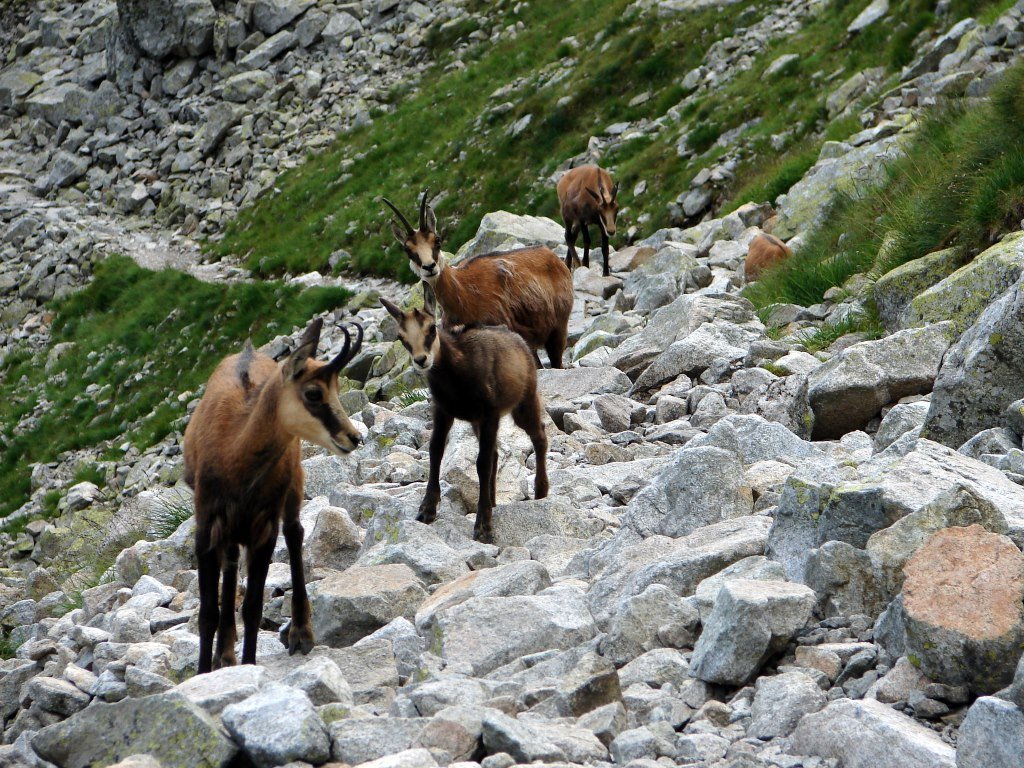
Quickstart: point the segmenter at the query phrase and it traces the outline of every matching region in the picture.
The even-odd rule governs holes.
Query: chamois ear
[[[380,297],[380,303],[395,319],[401,323],[404,319],[404,314],[400,308],[393,303],[386,299]]]
[[[425,209],[425,222],[427,229],[427,231],[436,235],[437,233],[436,226],[437,228],[437,222],[435,213],[431,206],[428,204]]]
[[[586,188],[586,190],[598,203],[602,202],[601,196],[596,192],[590,188]]]
[[[406,241],[406,236],[401,226],[397,222],[393,221],[391,223],[391,230],[395,238],[400,244],[404,245]]]
[[[283,369],[285,375],[289,378],[297,378],[304,370],[306,361],[315,354],[318,345],[323,323],[323,318],[316,318],[307,328],[300,339],[297,346],[286,360]]]
[[[617,193],[619,188],[619,183],[615,182],[613,186],[611,195],[612,201],[615,201],[617,197]]]
[[[430,285],[424,281],[422,284],[424,292],[424,309],[430,316],[436,316],[436,297],[434,291]]]

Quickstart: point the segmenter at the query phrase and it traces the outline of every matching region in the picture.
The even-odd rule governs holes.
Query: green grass
[[[685,97],[681,82],[713,43],[760,19],[767,9],[754,0],[743,0],[724,14],[715,9],[666,17],[640,16],[629,0],[537,0],[488,10],[493,25],[525,24],[516,38],[478,44],[462,57],[465,69],[447,70],[450,48],[481,26],[477,16],[428,30],[427,38],[438,63],[415,87],[404,86],[390,94],[391,111],[377,113],[373,125],[340,136],[331,147],[278,178],[274,189],[232,223],[221,241],[208,245],[215,254],[242,256],[258,275],[327,271],[329,254],[341,247],[354,255],[348,269],[412,279],[404,257],[394,243],[378,198],[383,194],[411,213],[416,193],[426,186],[443,196],[436,208],[447,248],[453,249],[473,235],[484,213],[499,209],[557,217],[557,200],[546,178],[611,123],[661,117]],[[862,1],[834,0],[794,35],[772,42],[749,69],[680,109],[680,117],[655,135],[627,141],[602,158],[626,191],[643,179],[648,191],[638,200],[622,195],[624,225],[647,213],[653,228],[667,226],[666,206],[688,187],[691,178],[725,151],[715,143],[722,133],[747,125],[740,138],[744,159],[733,187],[724,192],[727,211],[749,200],[771,200],[788,189],[813,162],[825,139],[846,137],[858,127],[855,119],[827,120],[825,96],[854,72],[883,64],[894,75],[910,56],[910,42],[923,30],[934,26],[933,0],[897,0],[885,21],[850,39],[845,29],[863,7]],[[950,18],[1005,9],[1008,0],[952,0]],[[761,75],[777,57],[792,52],[800,58],[764,82]],[[507,128],[529,114],[533,120],[519,136],[511,137]],[[675,148],[682,135],[696,154],[681,160]],[[770,136],[787,133],[787,149],[772,151]],[[511,94],[491,100],[492,91],[523,80]],[[568,78],[553,78],[570,62],[575,62]],[[649,100],[630,106],[635,96],[649,91]],[[571,34],[580,43],[575,47],[560,41]],[[512,103],[508,111],[491,112],[501,102]]]
[[[115,441],[129,441],[143,450],[184,424],[185,404],[177,400],[178,393],[197,390],[221,357],[238,350],[248,336],[258,345],[307,321],[312,315],[344,305],[350,293],[342,288],[301,289],[274,281],[218,285],[204,283],[176,271],[153,272],[139,268],[128,258],[112,257],[98,264],[93,281],[83,290],[53,305],[53,343],[70,342],[75,346],[47,370],[45,349],[33,357],[21,351],[9,355],[0,365],[0,514],[8,514],[27,500],[30,488],[30,463],[54,461],[63,452]],[[79,471],[81,478],[104,481],[98,468],[83,467]]]
[[[190,495],[182,493],[176,497],[161,496],[151,519],[149,534],[153,539],[164,539],[170,537],[178,528],[184,522],[194,514],[194,505]]]
[[[1024,214],[1024,64],[1017,64],[1006,73],[988,101],[981,105],[955,104],[927,116],[905,157],[890,166],[885,184],[859,200],[841,200],[826,224],[811,235],[795,256],[748,289],[744,294],[760,307],[779,302],[810,304],[821,300],[824,292],[860,272],[877,277],[893,268],[946,246],[959,246],[971,257],[989,246],[1008,230],[1017,229]]]

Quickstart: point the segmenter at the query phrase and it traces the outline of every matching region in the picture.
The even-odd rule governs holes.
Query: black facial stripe
[[[323,425],[330,435],[337,435],[341,431],[342,425],[340,420],[327,402],[315,403],[304,402],[307,411]]]

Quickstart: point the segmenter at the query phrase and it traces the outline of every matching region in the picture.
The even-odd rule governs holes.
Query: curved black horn
[[[358,323],[354,322],[353,324],[356,330],[356,340],[353,346],[350,334],[346,326],[340,326],[345,336],[345,342],[341,351],[337,356],[328,363],[325,369],[334,372],[339,372],[360,351],[363,338],[363,327]]]
[[[386,198],[382,197],[381,199],[397,216],[400,221],[405,227],[409,235],[413,235],[414,229],[398,208]]]
[[[426,209],[429,190],[428,189],[424,189],[421,200],[420,209],[419,227],[421,231],[427,231],[426,222]]]

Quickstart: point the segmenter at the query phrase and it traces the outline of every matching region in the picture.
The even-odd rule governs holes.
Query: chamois
[[[235,664],[235,598],[240,547],[247,549],[248,579],[242,610],[244,629],[242,663],[255,663],[257,634],[261,620],[264,586],[281,522],[289,554],[292,583],[292,620],[288,640],[289,652],[309,653],[314,643],[301,554],[304,531],[298,517],[305,484],[300,459],[300,437],[339,455],[352,451],[361,439],[338,400],[338,373],[358,353],[364,333],[358,323],[355,344],[346,328],[344,348],[330,363],[313,360],[324,320],[318,318],[308,326],[294,351],[280,363],[255,351],[248,341],[241,353],[225,357],[208,380],[206,391],[192,417],[184,436],[185,480],[194,490],[196,525],[195,548],[198,565],[200,600],[199,623],[200,645],[198,672]],[[224,576],[218,609],[218,574]],[[215,630],[217,635],[216,656],[212,654]]]
[[[504,325],[522,337],[532,350],[545,347],[552,368],[563,368],[562,357],[567,342],[568,322],[574,299],[571,275],[553,251],[543,246],[479,255],[466,260],[457,266],[449,266],[441,253],[441,240],[436,231],[436,216],[428,203],[425,189],[420,204],[419,228],[415,229],[398,209],[387,198],[381,198],[398,218],[391,222],[394,236],[406,251],[413,272],[432,289],[443,312],[445,324]],[[534,352],[535,365],[542,368],[539,356]]]
[[[791,249],[780,239],[767,233],[761,233],[754,237],[749,244],[744,269],[746,282],[752,282],[758,279],[764,271],[787,259],[792,253]]]
[[[404,312],[385,298],[380,302],[398,322],[399,338],[410,354],[414,369],[427,373],[432,402],[434,423],[429,446],[430,467],[426,494],[420,506],[418,520],[428,524],[434,521],[440,496],[439,473],[448,434],[455,418],[470,422],[479,442],[479,452],[476,464],[480,489],[474,535],[475,540],[487,543],[492,541],[491,516],[496,497],[497,437],[501,417],[510,412],[515,423],[530,436],[536,457],[535,498],[544,498],[548,491],[546,464],[547,438],[543,425],[541,403],[537,387],[537,376],[529,348],[520,336],[502,327],[476,326],[446,327],[435,323],[434,309],[428,301],[427,308]]]
[[[589,267],[589,255],[591,244],[589,226],[596,223],[601,233],[601,247],[604,259],[603,276],[609,276],[609,238],[615,234],[618,209],[617,196],[618,184],[613,182],[609,172],[594,165],[586,165],[568,170],[557,182],[557,193],[565,229],[565,240],[568,247],[566,264],[571,270],[578,257],[575,245],[577,236],[582,231],[584,247],[583,266]]]

